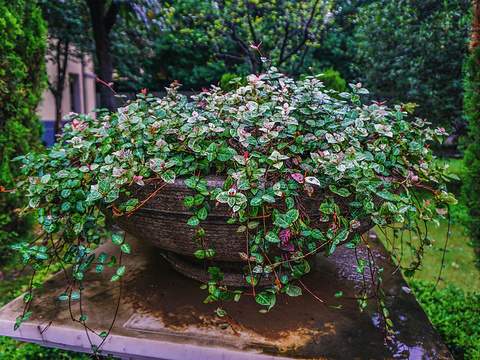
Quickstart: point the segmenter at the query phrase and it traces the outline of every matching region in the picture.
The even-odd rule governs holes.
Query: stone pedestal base
[[[383,278],[386,303],[396,334],[385,346],[375,301],[371,301],[362,314],[355,299],[362,285],[362,277],[355,272],[354,250],[339,247],[329,259],[322,259],[320,255],[312,272],[301,280],[309,290],[328,305],[342,307],[338,309],[322,304],[304,289],[303,296],[295,298],[278,296],[276,306],[268,313],[259,313],[262,308],[251,296],[245,294],[239,302],[224,303],[224,308],[232,318],[232,323],[239,337],[230,329],[223,330],[218,326],[227,322],[216,315],[216,304],[203,304],[207,291],[199,289],[199,283],[174,271],[157,250],[129,237],[132,253],[121,258],[127,270],[121,282],[110,283],[110,279],[117,269],[107,269],[99,276],[92,271],[85,274],[82,296],[83,314],[87,315],[86,324],[98,333],[108,331],[120,296],[120,305],[115,324],[102,349],[104,354],[110,353],[123,359],[180,359],[184,360],[245,359],[340,359],[350,360],[407,358],[414,359],[453,359],[399,273],[392,274],[395,269],[388,259],[388,254],[383,246],[370,237],[370,242],[380,267],[384,267]],[[44,283],[46,291],[34,293],[33,315],[14,333],[13,328],[16,317],[22,313],[24,305],[21,296],[0,310],[0,335],[10,336],[23,341],[40,343],[47,346],[90,352],[91,344],[98,345],[102,339],[92,333],[88,339],[83,326],[72,322],[67,301],[62,302],[57,310],[58,296],[65,291],[65,274],[57,274]],[[104,251],[119,258],[118,247],[109,243],[98,249],[98,253]],[[79,300],[72,300],[74,318],[80,318]],[[366,258],[366,249],[361,247],[357,249],[358,256]],[[47,331],[43,331],[56,311],[55,320]],[[344,297],[333,297],[342,290]]]

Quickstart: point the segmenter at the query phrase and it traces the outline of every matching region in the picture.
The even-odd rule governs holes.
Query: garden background
[[[438,1],[426,0],[375,1],[369,0],[297,1],[293,0],[207,1],[180,0],[171,2],[155,0],[118,1],[0,0],[0,171],[1,189],[13,189],[20,172],[9,160],[28,151],[41,151],[42,126],[34,112],[46,87],[60,98],[65,82],[65,64],[69,59],[89,54],[94,55],[97,76],[117,92],[138,93],[142,88],[157,92],[175,80],[182,83],[185,91],[198,91],[213,84],[227,90],[232,88],[231,80],[252,73],[260,74],[271,65],[294,77],[323,73],[325,86],[340,91],[346,90],[349,83],[361,82],[370,91],[369,100],[390,104],[401,103],[415,109],[415,115],[446,129],[450,135],[443,144],[432,144],[440,162],[446,162],[461,180],[452,182],[450,188],[460,200],[438,225],[429,229],[434,242],[428,250],[423,269],[408,281],[420,302],[456,359],[480,358],[480,314],[478,309],[480,286],[478,267],[480,263],[480,133],[479,24],[475,17],[479,5],[469,0]],[[28,280],[28,274],[21,272],[9,245],[21,239],[32,239],[35,231],[31,217],[18,218],[14,210],[22,206],[22,195],[2,192],[0,197],[0,306],[20,295]],[[75,359],[87,356],[13,341],[3,337],[0,341],[0,357],[14,359],[67,358]],[[99,82],[100,106],[114,111],[116,99],[109,87]],[[59,77],[46,79],[44,62],[47,57],[55,62],[59,71]],[[37,276],[40,281],[49,275],[45,271]]]

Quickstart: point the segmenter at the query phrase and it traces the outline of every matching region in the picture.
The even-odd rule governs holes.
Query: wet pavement
[[[265,307],[256,304],[252,296],[245,295],[239,302],[224,302],[224,308],[232,318],[231,322],[238,336],[230,329],[219,328],[227,322],[215,314],[217,305],[203,303],[208,291],[199,289],[199,283],[177,273],[157,250],[130,237],[128,241],[133,249],[131,254],[123,255],[122,262],[127,268],[122,282],[110,283],[109,279],[114,273],[114,269],[108,269],[100,275],[86,272],[85,277],[85,289],[82,293],[83,314],[87,315],[87,325],[99,333],[108,329],[115,313],[120,289],[120,305],[115,324],[103,347],[104,352],[126,359],[275,359],[279,358],[302,359],[453,359],[401,276],[389,260],[385,249],[375,238],[368,238],[378,266],[382,267],[384,299],[394,326],[395,336],[385,344],[376,301],[372,299],[363,313],[359,312],[359,306],[355,298],[363,287],[363,275],[356,273],[355,250],[342,247],[326,260],[320,254],[312,272],[302,279],[305,286],[312,294],[304,289],[303,296],[292,298],[279,295],[275,306],[267,313],[258,312]],[[83,327],[72,322],[67,302],[62,302],[56,314],[56,318],[48,330],[41,333],[56,310],[58,296],[65,291],[64,274],[58,274],[45,282],[46,291],[35,293],[35,301],[32,307],[34,315],[14,333],[13,326],[16,317],[22,312],[24,304],[20,297],[0,310],[0,334],[47,345],[88,352],[91,345]],[[78,301],[72,301],[72,315],[77,319],[81,316]],[[97,251],[110,253],[118,249],[110,243]],[[363,246],[356,249],[357,256],[367,259],[367,249]],[[94,345],[101,339],[94,335],[89,336]],[[344,295],[338,298],[333,295],[341,291]]]

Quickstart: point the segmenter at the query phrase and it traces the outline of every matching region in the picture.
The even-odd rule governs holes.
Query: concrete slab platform
[[[250,296],[245,296],[238,302],[225,303],[224,307],[233,318],[233,324],[239,336],[230,329],[219,329],[225,320],[215,314],[216,304],[203,304],[207,292],[198,288],[200,284],[177,273],[155,248],[150,247],[132,237],[127,237],[133,252],[122,257],[122,264],[128,268],[121,282],[109,283],[116,269],[108,269],[99,275],[92,270],[84,274],[85,289],[81,297],[83,313],[79,310],[80,300],[71,301],[71,312],[68,307],[68,301],[58,302],[58,296],[65,291],[65,275],[61,272],[45,282],[45,292],[35,291],[34,302],[31,309],[34,313],[17,331],[12,331],[16,317],[22,313],[24,306],[21,296],[0,309],[0,335],[13,337],[21,341],[34,342],[47,346],[86,352],[90,352],[91,344],[99,344],[101,340],[97,335],[87,334],[82,325],[72,322],[71,317],[78,319],[84,313],[87,317],[87,325],[98,333],[108,330],[117,307],[117,301],[120,295],[120,306],[114,326],[102,347],[103,353],[110,353],[122,359],[210,359],[236,360],[297,359],[453,359],[402,277],[393,266],[384,247],[374,239],[370,241],[380,266],[384,268],[383,277],[386,304],[396,332],[394,340],[384,344],[375,301],[371,301],[364,312],[360,314],[357,301],[353,299],[362,287],[361,275],[355,272],[354,251],[341,247],[328,259],[319,258],[312,273],[303,278],[305,285],[317,296],[330,305],[342,305],[341,310],[326,306],[304,291],[304,295],[296,298],[278,296],[276,306],[266,314],[258,312],[263,308]],[[96,251],[119,255],[118,246],[108,242]],[[366,249],[361,247],[356,250],[366,258]],[[335,299],[334,294],[343,291],[343,297]],[[46,331],[50,319],[55,313],[55,319]]]

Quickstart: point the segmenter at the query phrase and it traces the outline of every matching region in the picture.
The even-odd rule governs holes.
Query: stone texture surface
[[[162,249],[193,258],[193,253],[203,248],[201,244],[191,240],[195,234],[195,228],[186,224],[193,215],[192,211],[182,204],[185,196],[195,196],[194,192],[185,185],[180,179],[173,184],[167,184],[142,206],[132,214],[116,217],[112,220],[130,234]],[[241,261],[238,252],[246,252],[248,243],[245,232],[237,233],[238,223],[230,224],[226,223],[231,218],[228,204],[221,204],[214,200],[209,202],[211,210],[207,218],[200,223],[205,232],[204,241],[206,247],[215,250],[214,259],[218,261],[236,262]],[[310,226],[320,229],[330,225],[330,222],[321,221],[322,214],[318,209],[325,196],[324,190],[316,186],[312,196],[308,196],[305,191],[299,190],[300,196],[296,198],[297,204],[301,212],[300,216],[304,219],[308,217],[311,221]],[[132,195],[142,201],[150,197],[164,183],[152,181],[142,188],[134,185],[130,188]],[[206,186],[210,189],[221,188],[225,180],[221,177],[211,175],[204,178],[208,181]],[[335,203],[339,205],[342,211],[347,211],[349,202],[354,201],[353,197],[345,198],[335,195]],[[366,232],[374,226],[373,222],[369,219],[363,219],[359,229],[360,233]],[[260,218],[261,225],[270,230],[273,226],[268,217],[264,222]],[[117,201],[117,206],[129,198],[123,193]],[[276,246],[272,246],[271,254],[280,256],[280,252]],[[275,204],[279,210],[286,211],[281,204]],[[375,203],[384,202],[381,198],[374,198]],[[342,213],[343,217],[350,218],[346,213]],[[107,216],[112,216],[110,212],[106,212]]]
[[[215,315],[216,305],[203,303],[207,293],[199,288],[199,283],[177,273],[157,250],[131,237],[127,237],[132,249],[132,254],[122,256],[121,262],[128,267],[122,282],[109,283],[115,269],[107,269],[103,274],[85,273],[85,289],[82,294],[83,313],[87,316],[87,325],[98,333],[109,330],[120,297],[119,309],[114,326],[102,347],[103,351],[125,359],[362,359],[453,359],[399,273],[393,273],[395,269],[388,259],[386,249],[371,237],[369,241],[378,262],[384,269],[383,278],[387,304],[397,335],[385,345],[375,302],[371,301],[363,313],[359,313],[357,301],[353,299],[362,287],[362,277],[355,272],[354,251],[341,247],[328,259],[318,259],[314,271],[302,280],[310,291],[329,305],[342,305],[341,309],[332,308],[317,300],[304,289],[303,296],[296,298],[278,296],[276,306],[266,314],[258,313],[261,308],[250,295],[245,296],[237,303],[224,303],[239,337],[230,329],[222,330],[218,327],[226,320]],[[22,311],[24,306],[21,297],[0,309],[0,335],[11,336],[24,341],[38,342],[44,345],[89,352],[91,342],[99,345],[100,339],[90,333],[90,341],[83,327],[72,322],[67,302],[58,303],[58,296],[65,291],[65,276],[61,272],[45,282],[46,292],[36,292],[33,307],[34,315],[14,333],[13,326],[15,319]],[[78,301],[72,301],[72,316],[77,319],[81,316]],[[109,242],[97,251],[118,252],[117,246]],[[360,256],[367,258],[366,248],[362,247],[356,250]],[[55,321],[42,333],[55,313]],[[343,291],[343,297],[335,299],[334,294]]]

